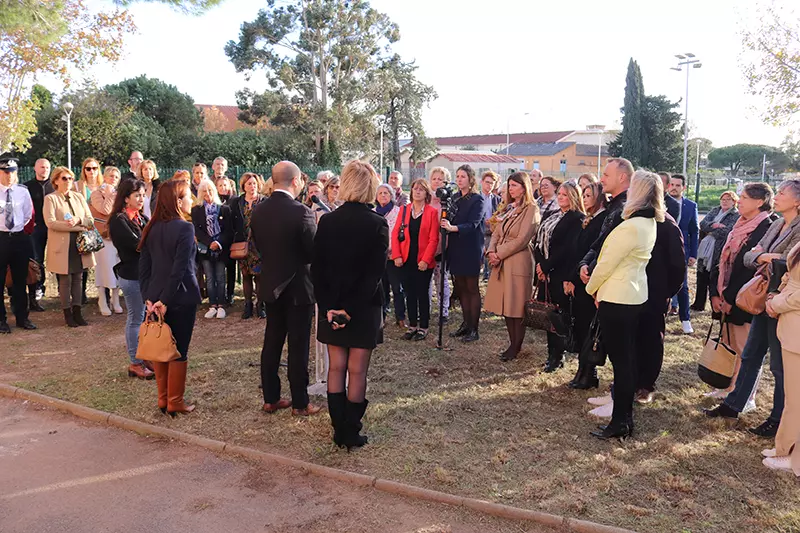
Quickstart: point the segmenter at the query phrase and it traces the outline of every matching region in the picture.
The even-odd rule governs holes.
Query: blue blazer
[[[142,247],[139,263],[139,279],[143,299],[153,302],[160,301],[168,306],[195,305],[201,302],[200,288],[197,281],[195,257],[197,249],[193,224],[180,218],[166,222],[157,222],[152,225]]]
[[[470,194],[464,197],[458,192],[454,197],[455,213],[451,220],[452,225],[458,227],[458,232],[448,233],[447,252],[448,269],[451,274],[462,276],[478,276],[481,269],[485,235],[484,208],[484,198],[479,194]]]
[[[664,197],[666,210],[671,217],[676,221],[678,220],[681,210],[681,203],[667,193],[666,193]]]
[[[696,203],[686,198],[682,198],[679,224],[683,237],[685,251],[687,260],[690,258],[697,258],[699,230],[698,215],[698,209]]]

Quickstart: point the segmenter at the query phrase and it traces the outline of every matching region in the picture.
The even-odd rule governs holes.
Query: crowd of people
[[[171,414],[192,412],[194,405],[184,399],[188,352],[199,305],[207,299],[206,319],[226,319],[240,277],[244,298],[243,319],[266,318],[261,370],[265,413],[291,408],[295,417],[321,412],[308,396],[308,364],[312,329],[329,359],[327,375],[328,405],[336,444],[349,449],[367,444],[361,422],[367,407],[367,375],[371,353],[383,340],[384,325],[391,313],[409,343],[427,339],[434,313],[446,325],[453,299],[461,306],[462,321],[448,336],[466,344],[479,341],[482,311],[503,317],[510,342],[498,356],[504,363],[518,358],[524,347],[529,301],[553,305],[570,325],[568,334],[553,326],[547,333],[547,358],[542,371],[559,372],[568,352],[580,352],[578,370],[567,386],[576,390],[600,387],[596,365],[581,348],[597,328],[614,373],[610,394],[589,399],[595,415],[611,420],[591,434],[601,439],[628,438],[634,433],[634,404],[652,402],[663,362],[666,317],[677,312],[684,334],[693,334],[689,309],[704,311],[709,300],[723,340],[737,355],[731,388],[707,393],[723,401],[706,415],[731,419],[754,407],[763,362],[768,351],[775,387],[771,416],[752,433],[775,440],[775,447],[763,452],[766,467],[800,471],[800,396],[788,384],[800,374],[800,345],[790,331],[800,320],[800,179],[785,180],[775,189],[764,183],[748,183],[739,193],[723,192],[718,205],[700,221],[696,204],[685,197],[685,176],[637,170],[624,158],[610,158],[601,178],[588,173],[570,181],[519,170],[504,179],[489,170],[479,176],[468,164],[458,168],[453,178],[448,169],[438,166],[403,190],[403,175],[395,170],[383,184],[370,164],[352,160],[338,177],[328,170],[311,179],[290,161],[277,164],[268,179],[246,172],[236,182],[228,176],[225,158],[214,159],[212,177],[203,163],[162,180],[154,162],[133,151],[128,173],[86,158],[77,181],[70,169],[37,160],[34,181],[18,185],[16,159],[0,158],[0,268],[10,271],[12,308],[18,328],[35,329],[28,312],[42,310],[43,276],[29,280],[29,264],[55,274],[66,326],[85,326],[87,272],[93,268],[100,315],[107,316],[127,312],[125,331],[130,376],[157,381],[159,409]],[[180,357],[168,363],[152,363],[137,356],[137,333],[147,313],[159,314],[172,329]],[[764,313],[753,315],[737,305],[737,295],[762,267],[777,276]],[[282,349],[287,340],[290,399],[282,399],[278,374]],[[689,305],[688,271],[696,264],[697,286],[694,304]],[[100,241],[93,252],[85,251],[86,234],[95,232]],[[4,303],[0,311],[0,333],[10,333]],[[482,303],[481,278],[487,283]]]

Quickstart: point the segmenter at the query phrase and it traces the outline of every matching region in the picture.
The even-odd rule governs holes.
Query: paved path
[[[404,533],[509,532],[552,533],[552,530],[531,524],[499,520],[452,507],[416,501],[305,474],[285,467],[259,464],[215,454],[201,448],[146,437],[89,422],[24,402],[0,398],[0,529],[3,533],[142,532],[243,533],[247,532],[302,533],[356,532]]]

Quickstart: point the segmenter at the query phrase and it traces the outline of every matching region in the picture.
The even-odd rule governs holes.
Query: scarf
[[[393,200],[390,200],[384,207],[379,204],[375,207],[375,211],[379,214],[384,217],[394,208],[395,204]]]
[[[564,216],[564,212],[559,209],[558,211],[554,212],[542,222],[537,232],[536,242],[536,246],[546,259],[549,259],[550,240],[555,227]]]
[[[125,208],[124,211],[129,220],[135,223],[137,226],[142,227],[143,225],[141,222],[141,216],[139,210],[127,208]]]
[[[713,258],[716,240],[713,233],[708,233],[701,241],[698,248],[698,262],[706,271],[710,271],[713,262]],[[715,217],[711,223],[718,223],[732,210],[730,209],[724,211],[720,209],[719,213]]]
[[[741,217],[737,220],[728,236],[720,256],[719,267],[718,290],[722,295],[730,280],[733,263],[750,235],[763,221],[769,217],[769,213],[763,211],[748,221]]]
[[[206,230],[209,236],[213,240],[217,238],[221,232],[218,218],[219,210],[219,206],[213,203],[204,203],[206,218]]]

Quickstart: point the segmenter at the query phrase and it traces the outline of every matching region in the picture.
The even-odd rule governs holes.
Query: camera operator
[[[462,165],[456,171],[456,184],[459,190],[454,196],[449,220],[441,220],[441,227],[450,234],[447,245],[447,259],[451,272],[454,276],[455,289],[459,295],[464,320],[456,332],[451,333],[451,337],[459,337],[464,342],[472,342],[479,339],[478,324],[480,316],[481,304],[478,280],[482,262],[484,239],[484,199],[478,192],[478,185],[474,170],[468,165]]]

